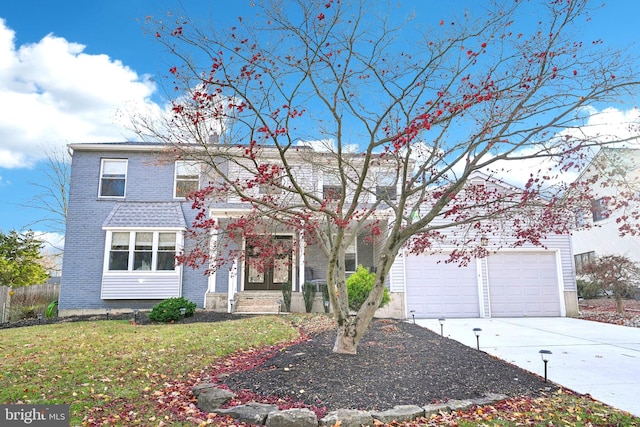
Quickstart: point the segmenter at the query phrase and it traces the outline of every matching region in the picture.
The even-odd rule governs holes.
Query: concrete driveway
[[[640,328],[626,327],[571,318],[495,318],[491,319],[446,319],[444,323],[444,335],[476,349],[476,338],[472,328],[482,328],[479,340],[481,350],[536,374],[544,376],[544,366],[538,350],[550,350],[552,354],[548,363],[548,380],[580,393],[589,394],[597,400],[640,417],[640,332]],[[440,334],[440,325],[437,319],[416,319],[416,323]]]

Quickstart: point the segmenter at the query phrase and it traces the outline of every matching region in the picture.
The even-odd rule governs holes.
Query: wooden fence
[[[6,286],[0,286],[0,322],[5,323],[8,319],[8,312],[10,301],[10,296],[9,294],[10,288]]]
[[[0,319],[3,323],[9,320],[9,315],[12,305],[17,307],[45,305],[52,301],[57,300],[59,296],[60,288],[60,284],[41,284],[10,289],[8,286],[0,286]],[[13,295],[10,294],[11,289],[13,291]]]

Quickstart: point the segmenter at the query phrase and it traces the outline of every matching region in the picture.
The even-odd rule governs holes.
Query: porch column
[[[305,244],[304,233],[302,230],[299,234],[298,262],[298,277],[299,275],[298,284],[298,291],[302,291],[302,287],[304,283],[305,279]]]
[[[215,253],[217,250],[217,235],[214,231],[216,227],[213,227],[210,231],[209,247],[209,251],[210,259],[211,260],[215,259]],[[213,268],[213,263],[210,261],[209,266],[209,271],[213,270],[213,274],[208,274],[208,293],[215,293],[215,289],[217,269]],[[216,226],[218,221],[219,220],[215,220]]]
[[[237,274],[238,262],[237,258],[235,258],[229,271],[227,290],[228,290],[228,295],[227,299],[228,305],[228,313],[232,313],[233,305],[237,303],[237,301],[234,301],[235,292],[237,288]]]

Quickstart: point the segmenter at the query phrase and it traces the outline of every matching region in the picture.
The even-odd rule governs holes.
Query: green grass
[[[610,407],[587,397],[574,394],[565,390],[561,390],[550,396],[537,398],[523,397],[500,402],[493,406],[489,406],[432,420],[427,426],[436,426],[453,425],[460,427],[483,426],[483,427],[532,426],[546,427],[551,426],[577,427],[612,426],[640,426],[640,419],[622,411]]]
[[[246,318],[227,322],[136,326],[122,321],[105,321],[66,323],[0,330],[0,403],[66,403],[71,405],[71,425],[166,426],[193,426],[199,423],[178,420],[167,405],[157,405],[158,399],[171,400],[171,390],[184,394],[188,388],[174,385],[182,382],[187,383],[203,375],[207,369],[231,353],[287,342],[298,337],[297,328],[292,325],[312,318],[301,315]],[[439,416],[406,425],[435,426],[640,426],[639,419],[583,396],[561,392],[544,398],[517,398],[469,411]]]
[[[0,403],[67,403],[71,405],[71,425],[81,425],[88,412],[108,415],[109,411],[114,412],[116,421],[120,419],[122,425],[151,425],[159,417],[150,397],[168,381],[181,381],[209,366],[222,357],[240,350],[275,344],[293,339],[299,334],[287,319],[272,316],[243,319],[226,322],[137,326],[121,321],[105,321],[66,323],[4,330],[0,332]],[[127,413],[127,405],[134,404],[135,419],[123,420],[121,413]]]

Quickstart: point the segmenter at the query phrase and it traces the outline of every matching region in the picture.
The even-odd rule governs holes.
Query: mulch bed
[[[558,389],[554,384],[544,382],[542,378],[496,358],[412,324],[394,320],[375,320],[361,342],[356,356],[332,353],[335,331],[323,332],[304,342],[286,348],[258,368],[233,374],[219,380],[233,391],[247,390],[260,396],[287,398],[310,405],[325,407],[329,410],[348,409],[386,410],[398,405],[440,403],[452,399],[465,399],[481,397],[489,393],[498,393],[510,396],[535,396]]]
[[[601,298],[597,299],[584,299],[579,301],[579,305],[580,313],[579,318],[586,320],[596,321],[606,323],[616,324],[631,327],[640,327],[640,301],[631,299],[624,299],[623,304],[625,311],[624,313],[616,313],[615,298]]]

